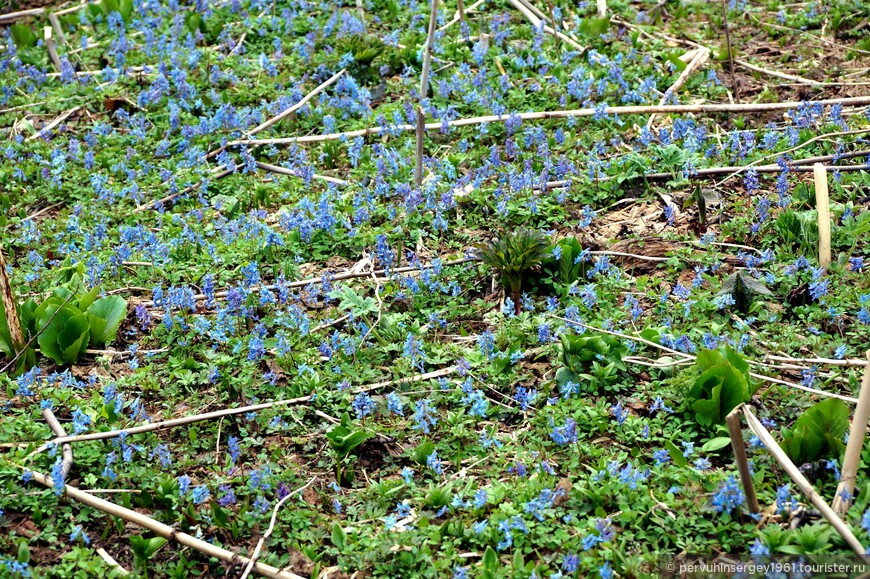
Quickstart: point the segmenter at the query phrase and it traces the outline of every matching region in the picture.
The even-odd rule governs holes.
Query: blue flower
[[[433,470],[437,475],[443,475],[443,467],[441,461],[438,457],[437,450],[431,453],[427,458],[427,466]]]
[[[73,543],[80,540],[86,545],[90,545],[91,541],[87,534],[84,531],[82,525],[76,525],[69,536],[69,542]]]
[[[745,497],[743,491],[739,488],[737,480],[733,476],[729,476],[727,480],[721,484],[719,488],[714,494],[712,499],[712,503],[715,510],[720,513],[725,512],[730,513],[745,503]]]

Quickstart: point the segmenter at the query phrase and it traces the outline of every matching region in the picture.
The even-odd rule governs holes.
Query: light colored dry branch
[[[438,9],[438,0],[430,0],[430,16],[426,41],[423,52],[423,58],[420,88],[420,98],[421,102],[427,97],[429,85],[429,75],[431,64],[432,51],[436,29]]]
[[[438,32],[442,32],[453,25],[463,20],[464,16],[460,14],[459,10],[457,10],[452,19],[446,23],[437,30]],[[478,0],[463,10],[466,14],[470,13],[486,1],[487,0]]]
[[[252,290],[267,289],[271,290],[281,287],[291,289],[305,287],[311,284],[319,284],[323,282],[323,277],[316,277],[286,283],[281,286],[274,284],[256,287]],[[348,279],[363,277],[369,277],[372,272],[344,272],[330,276],[330,281],[340,281]],[[411,273],[435,267],[431,264],[418,267],[414,266],[398,268],[389,270],[391,274]],[[447,267],[477,261],[476,257],[467,257],[441,263],[440,267]],[[214,293],[214,298],[222,298],[227,296],[229,290],[222,290]],[[140,303],[144,306],[150,308],[154,307],[154,302],[149,300]],[[204,294],[197,294],[193,296],[193,300],[202,300],[208,297]],[[375,274],[382,275],[388,272],[382,269],[374,272]]]
[[[870,365],[867,360],[851,359],[843,359],[811,358],[797,358],[773,355],[768,355],[767,358],[771,360],[778,361],[809,365],[816,365],[820,364],[836,366],[853,367],[865,367]]]
[[[798,467],[793,463],[772,436],[756,417],[749,406],[744,406],[743,411],[748,427],[761,441],[770,453],[801,490],[808,499],[843,538],[850,548],[863,558],[866,552],[864,547],[848,527],[828,505],[802,473]]]
[[[853,416],[840,479],[836,494],[832,503],[832,507],[835,512],[841,515],[845,514],[851,505],[856,483],[856,478],[867,429],[870,418],[870,349],[866,353],[868,364],[865,369],[857,405]]]
[[[570,46],[579,51],[584,52],[585,48],[575,40],[552,27],[544,23],[542,12],[542,18],[537,15],[525,4],[519,0],[509,0],[509,2],[529,20],[535,28],[541,28],[545,32],[553,35]]]
[[[277,115],[262,123],[247,133],[250,135],[255,135],[272,126],[294,113],[327,88],[336,82],[347,70],[342,68],[341,70],[319,85],[304,97],[300,101],[289,107]]]
[[[516,115],[522,120],[551,120],[588,117],[598,114],[615,115],[676,114],[680,115],[691,114],[767,112],[793,109],[810,104],[825,106],[839,105],[850,107],[870,105],[870,96],[858,96],[805,102],[789,101],[776,103],[716,104],[652,105],[632,105],[604,107],[599,109],[589,108],[520,113]],[[320,142],[360,136],[386,134],[387,128],[377,126],[358,130],[334,133],[270,139],[246,140],[235,140],[227,143],[227,147],[241,145],[256,146]],[[510,116],[505,114],[473,117],[452,120],[447,122],[448,126],[455,127],[471,126],[489,123],[506,122]],[[399,124],[388,128],[392,131],[406,132],[416,130],[416,124]],[[434,130],[442,128],[442,122],[425,124],[425,128]]]
[[[82,106],[77,106],[68,110],[60,115],[33,135],[29,136],[27,140],[33,140],[45,135],[51,130],[55,128],[62,123],[73,114],[80,110]]]
[[[66,436],[66,432],[55,416],[51,408],[43,408],[42,413],[49,427],[56,436],[61,437]],[[62,477],[65,481],[73,465],[73,454],[71,445],[67,443],[62,445],[62,456],[61,469]]]
[[[291,176],[300,177],[303,176],[296,171],[283,167],[263,162],[257,161],[256,166],[260,168],[274,173]],[[345,186],[350,184],[348,181],[326,175],[313,174],[311,178],[338,185]]]
[[[274,530],[277,514],[281,506],[295,495],[301,493],[315,482],[318,477],[314,476],[306,484],[295,491],[289,493],[274,506],[269,526],[264,534],[260,538],[252,555],[240,579],[247,579],[260,554],[262,548],[265,542],[271,535]]]
[[[831,223],[827,176],[825,167],[821,164],[813,164],[813,169],[815,188],[816,205],[818,221],[819,242],[818,251],[820,265],[824,268],[829,268],[831,264]]]
[[[30,456],[43,452],[52,444],[76,443],[86,441],[116,438],[122,434],[129,435],[168,429],[179,426],[229,416],[258,411],[271,408],[303,404],[311,401],[314,395],[309,395],[296,398],[263,403],[235,408],[228,408],[211,412],[157,422],[124,429],[58,437],[34,451]],[[385,381],[359,387],[354,393],[371,392],[389,386],[428,380],[445,376],[455,372],[455,367],[451,366],[442,369],[392,380]]]
[[[742,412],[743,405],[741,403],[727,415],[726,420],[727,427],[739,474],[747,502],[752,513],[758,513],[761,511],[758,501],[751,476],[751,472],[746,453],[745,444],[743,440],[740,425],[739,417]]]
[[[192,536],[140,513],[115,504],[100,498],[69,485],[64,485],[64,493],[66,497],[146,529],[166,539],[191,548],[210,557],[214,557],[231,565],[239,565],[249,563],[250,559]],[[262,576],[277,579],[305,579],[300,576],[265,564],[254,562],[253,571]],[[30,471],[33,479],[44,486],[52,488],[54,483],[50,477],[38,472]]]
[[[562,321],[572,325],[592,330],[624,339],[640,342],[650,346],[680,357],[684,360],[695,360],[697,357],[691,354],[681,352],[645,339],[641,337],[608,330],[588,325],[578,321],[571,320],[551,314],[547,314],[548,317]],[[836,398],[846,402],[857,403],[857,399],[839,394],[815,389],[803,385],[785,381],[749,371],[749,376],[759,380],[782,385],[814,394],[826,397]]]
[[[693,57],[686,67],[681,73],[677,79],[665,92],[659,101],[659,105],[663,105],[667,102],[669,95],[676,95],[681,88],[688,80],[700,67],[704,65],[709,58],[710,54],[710,50],[705,47],[700,49],[694,49],[695,53]],[[652,126],[656,115],[654,114],[648,118],[647,127]]]
[[[96,551],[99,556],[110,566],[118,570],[121,575],[127,575],[130,573],[123,567],[103,548],[97,548]]]
[[[51,60],[54,66],[59,73],[61,71],[62,65],[57,52],[55,42],[52,36],[52,26],[48,26],[43,28],[44,40],[44,44]]]

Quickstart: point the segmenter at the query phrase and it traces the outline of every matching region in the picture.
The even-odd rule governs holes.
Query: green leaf
[[[87,318],[84,314],[80,314],[69,319],[61,332],[58,334],[57,339],[58,346],[61,350],[64,363],[70,364],[78,360],[80,356],[84,354],[89,342],[90,333]]]
[[[107,344],[114,340],[120,325],[126,316],[127,304],[125,300],[118,296],[109,296],[93,302],[87,310],[87,314],[91,329],[91,341],[95,344]]]
[[[26,539],[19,544],[18,550],[17,557],[18,562],[23,563],[29,563],[31,555]]]
[[[488,546],[484,554],[482,561],[483,573],[483,577],[487,579],[496,577],[494,576],[499,566],[498,556],[491,546]]]
[[[100,294],[100,290],[97,285],[88,292],[84,294],[79,298],[77,306],[79,310],[83,311],[87,310]]]
[[[602,18],[587,18],[581,21],[578,29],[585,35],[597,37],[598,36],[606,33],[610,27],[610,17],[606,17]]]
[[[211,510],[213,519],[219,527],[224,528],[228,527],[228,520],[229,520],[227,511],[220,506],[218,504],[216,501],[211,501]]]
[[[668,61],[674,64],[676,71],[679,72],[683,71],[687,66],[688,64],[680,59],[676,54],[668,54],[666,57]]]
[[[683,454],[681,450],[671,441],[665,441],[664,444],[665,449],[667,450],[671,458],[678,467],[683,467],[687,466],[688,462],[687,458]]]
[[[360,296],[353,288],[347,285],[343,285],[339,288],[329,293],[329,296],[340,301],[339,306],[340,309],[349,310],[353,312],[354,316],[364,316],[371,313],[375,313],[379,310],[375,299]]]
[[[120,0],[118,10],[122,17],[124,21],[128,23],[130,22],[133,6],[132,0]]]
[[[351,430],[352,423],[350,419],[349,414],[345,411],[341,423],[328,432],[326,436],[330,444],[337,452],[343,456],[347,456],[357,447],[367,440],[374,436],[371,432],[364,430]]]
[[[707,453],[716,451],[721,449],[729,445],[731,441],[729,437],[716,437],[709,440],[701,447],[701,451]]]
[[[77,308],[67,305],[60,308],[54,304],[44,303],[37,311],[38,320],[37,324],[39,335],[37,339],[41,352],[55,361],[59,365],[70,363],[77,359],[77,352],[82,351],[87,347],[86,339],[89,335],[89,329],[86,316],[81,313]],[[67,356],[75,356],[69,360]]]
[[[332,527],[331,539],[334,546],[336,546],[340,551],[344,550],[346,546],[347,536],[344,530],[341,525],[337,522],[335,522]]]
[[[13,41],[17,48],[31,48],[37,44],[38,37],[29,27],[23,24],[17,23],[10,26],[10,31]]]
[[[112,12],[118,11],[118,4],[117,0],[101,0],[100,6],[104,15],[108,17]]]

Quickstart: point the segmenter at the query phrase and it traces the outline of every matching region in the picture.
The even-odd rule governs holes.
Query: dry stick
[[[187,534],[143,514],[110,502],[100,498],[69,485],[64,485],[64,492],[67,497],[91,507],[149,530],[162,537],[198,551],[209,557],[213,557],[232,565],[238,565],[250,562],[249,558],[216,546]],[[255,563],[253,570],[260,575],[276,579],[304,579],[298,575],[260,563]],[[52,488],[54,484],[51,478],[41,473],[30,471],[32,478],[44,486]]]
[[[431,64],[431,53],[434,41],[437,20],[438,0],[431,0],[430,9],[430,18],[426,42],[424,49],[420,88],[420,99],[421,103],[427,97],[429,84],[429,76]]]
[[[202,182],[191,185],[182,190],[166,196],[160,199],[138,206],[132,211],[127,214],[127,216],[134,214],[167,202],[184,195],[188,194],[201,187],[203,183]],[[209,178],[215,180],[223,178],[233,173],[233,171],[226,168],[225,170],[215,175],[210,176]]]
[[[325,82],[324,82],[303,98],[297,103],[289,107],[277,115],[262,123],[247,133],[249,137],[255,135],[272,126],[294,113],[316,96],[333,84],[344,74],[346,69],[342,69]],[[179,192],[174,193],[157,200],[136,207],[133,213],[140,212],[171,200],[177,197],[191,192],[201,185],[192,185]],[[225,168],[224,170],[212,177],[215,179],[220,179],[234,172]],[[226,147],[223,147],[206,156],[215,155]],[[323,178],[328,181],[332,178]],[[240,141],[237,143],[243,143],[246,141]]]
[[[865,369],[857,405],[853,416],[840,479],[836,495],[831,505],[833,510],[840,515],[844,515],[851,505],[855,487],[856,477],[870,414],[870,349],[866,353],[868,364]]]
[[[278,502],[275,506],[273,510],[269,527],[259,540],[247,566],[242,574],[240,579],[247,579],[256,561],[265,542],[274,530],[277,514],[281,506],[294,495],[302,492],[317,480],[317,476],[314,476],[302,487],[290,493]]]
[[[807,84],[817,86],[823,86],[830,83],[819,82],[799,76],[772,70],[755,65],[743,60],[735,59],[735,63],[743,67],[756,72],[781,79],[793,81],[802,84]]]
[[[297,405],[311,401],[313,395],[235,408],[229,408],[216,411],[158,422],[125,429],[68,436],[55,438],[49,444],[73,443],[94,440],[101,440],[115,438],[123,433],[129,435],[158,430],[164,430],[178,426],[228,416],[257,411],[282,406]],[[389,386],[438,378],[455,372],[455,367],[451,366],[446,368],[405,378],[376,383],[358,388],[355,393],[374,391]],[[46,444],[32,454],[46,450]]]
[[[859,555],[863,558],[865,554],[865,549],[849,528],[828,505],[823,498],[816,491],[811,484],[789,458],[777,443],[773,437],[759,421],[748,406],[744,406],[743,410],[748,426],[761,441],[774,458],[799,487],[803,493],[844,539],[849,546]]]
[[[347,70],[342,68],[341,70],[325,81],[310,92],[297,103],[289,107],[277,115],[264,122],[247,133],[250,135],[254,135],[274,125],[294,113],[327,88],[336,82]]]
[[[870,105],[870,96],[859,96],[812,101],[791,101],[775,103],[712,104],[664,105],[630,105],[606,107],[602,110],[594,108],[588,108],[520,113],[516,115],[522,120],[547,120],[588,117],[603,113],[610,115],[680,114],[735,113],[766,112],[793,109],[810,104],[815,104],[825,106],[838,104],[846,107]],[[319,142],[371,135],[378,135],[386,132],[386,128],[377,126],[364,129],[335,133],[284,138],[252,140],[235,140],[227,143],[227,147],[242,145],[255,146]],[[448,126],[460,127],[507,121],[510,115],[488,115],[448,121]],[[416,130],[416,124],[400,124],[389,127],[390,131],[409,131]],[[425,128],[434,130],[442,127],[442,123],[426,123]]]
[[[624,339],[640,342],[650,346],[681,357],[685,360],[696,360],[696,356],[678,351],[645,339],[639,336],[635,336],[603,329],[551,314],[546,316],[571,324]],[[796,389],[822,396],[836,398],[848,402],[857,403],[857,399],[839,394],[815,389],[799,384],[793,383],[756,373],[748,372],[749,376],[764,381],[787,386]]]
[[[424,131],[425,119],[422,105],[428,94],[431,63],[431,54],[436,30],[438,7],[438,0],[431,0],[430,9],[430,17],[426,42],[424,48],[421,78],[419,93],[419,104],[417,108],[416,125],[416,150],[415,183],[418,188],[422,185],[422,176],[423,154],[425,130]]]
[[[1,244],[0,245],[0,300],[2,300],[3,306],[13,348],[16,354],[13,360],[10,364],[14,363],[20,355],[25,349],[25,341],[20,324],[16,306],[16,301],[13,295],[7,271],[7,267]],[[4,370],[9,367],[8,363]]]
[[[726,48],[728,52],[728,56],[731,79],[732,89],[734,92],[736,102],[739,101],[739,88],[736,81],[733,55],[729,29],[728,16],[727,0],[722,0],[723,19],[726,42]]]
[[[61,467],[62,479],[66,480],[73,463],[73,454],[71,445],[67,443],[62,445],[62,458]],[[56,436],[61,437],[66,436],[66,433],[50,408],[44,408],[42,411],[43,416],[52,431]]]
[[[454,24],[461,20],[460,15],[458,10],[454,15],[452,19],[439,28],[437,31],[441,32],[445,30]],[[469,13],[475,10],[479,6],[487,0],[478,0],[464,10],[465,13]]]
[[[95,550],[99,556],[110,566],[116,568],[121,575],[127,575],[130,573],[124,568],[103,548],[99,548]]]
[[[535,28],[543,27],[543,32],[552,34],[567,44],[580,51],[585,51],[585,48],[572,38],[564,34],[545,24],[542,19],[532,12],[533,11],[519,0],[509,0],[510,3],[518,10],[532,23]]]
[[[356,5],[358,16],[360,20],[363,25],[363,28],[365,28],[365,13],[363,4],[363,0],[356,0]]]
[[[423,110],[421,106],[418,105],[416,119],[417,119],[416,130],[416,149],[415,172],[415,183],[418,188],[422,185],[423,161],[425,129],[425,118]]]
[[[740,168],[715,185],[720,186],[732,178],[735,177],[745,170],[766,160],[782,156],[804,147],[809,144],[825,138],[863,134],[870,132],[870,128],[866,129],[862,129],[830,133],[818,135],[796,146],[781,152],[769,154],[751,163]],[[833,155],[829,157],[833,160]],[[791,163],[796,165],[796,162]]]
[[[759,513],[761,509],[759,505],[752,480],[744,442],[741,432],[739,415],[743,406],[741,403],[726,416],[726,422],[739,473],[746,498],[752,513]]]
[[[867,360],[851,359],[844,359],[840,360],[836,359],[818,358],[795,358],[784,356],[768,355],[767,358],[771,360],[805,364],[823,364],[835,366],[856,367],[868,367],[870,364]]]
[[[790,80],[804,84],[823,85],[829,84],[836,85],[841,83],[822,83],[801,77],[767,69],[761,67],[740,59],[733,59],[734,63],[750,70],[771,76],[783,79]],[[686,39],[672,37],[668,35],[660,33],[651,33],[638,26],[631,23],[620,20],[614,19],[614,22],[631,29],[638,30],[641,34],[651,38],[658,38],[698,48],[705,48],[704,46],[696,42]]]
[[[831,227],[830,208],[828,190],[827,174],[824,166],[818,163],[813,165],[813,172],[814,176],[816,203],[818,220],[819,242],[819,259],[821,267],[828,268],[831,263]]]
[[[55,13],[49,13],[48,16],[49,21],[58,39],[63,43],[69,46],[59,20]]]
[[[322,277],[294,281],[281,285],[275,284],[257,287],[253,289],[267,289],[271,290],[280,287],[285,287],[289,289],[304,287],[312,283],[317,284],[322,283],[323,279]],[[330,277],[330,281],[340,281],[348,279],[363,277],[368,277],[372,272],[344,272]],[[433,264],[418,266],[414,266],[404,267],[390,270],[390,273],[395,274],[415,272],[424,269],[429,269],[433,267]],[[445,267],[458,265],[479,260],[475,257],[469,257],[445,262],[440,264],[441,267]],[[228,296],[229,290],[222,290],[214,293],[214,298],[221,298]],[[154,301],[146,301],[140,303],[149,309],[155,306]],[[205,294],[197,294],[193,296],[193,300],[200,300],[208,298]],[[382,275],[388,272],[382,269],[374,272],[375,274]]]
[[[298,177],[303,177],[297,171],[279,166],[257,161],[256,166],[262,169],[279,174]],[[350,184],[348,181],[329,176],[315,174],[311,176],[314,179],[320,180],[338,185],[346,186]]]
[[[600,19],[606,17],[607,7],[607,0],[597,0],[597,17]]]
[[[18,19],[33,16],[37,16],[43,14],[46,10],[43,8],[38,8],[34,9],[29,9],[0,15],[0,24],[8,24],[13,22]]]
[[[708,59],[710,55],[709,49],[704,48],[698,50],[695,55],[677,79],[665,92],[658,104],[662,105],[666,104],[669,95],[675,95],[697,69],[701,67]],[[651,126],[655,118],[655,113],[648,118],[647,127]]]
[[[459,20],[462,24],[467,26],[465,12],[464,4],[464,0],[457,0],[457,15]]]
[[[43,29],[44,35],[44,43],[51,60],[57,71],[61,72],[62,65],[57,52],[55,43],[52,37],[52,26],[48,26]]]
[[[80,106],[76,106],[60,115],[35,134],[29,137],[27,140],[33,140],[45,135],[44,134],[58,126],[70,116],[78,111],[83,107]]]

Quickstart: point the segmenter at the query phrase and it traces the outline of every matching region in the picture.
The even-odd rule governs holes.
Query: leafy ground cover
[[[413,0],[364,0],[360,3],[245,0],[194,3],[104,0],[58,17],[55,67],[42,34],[52,10],[3,22],[0,77],[2,245],[27,347],[21,355],[4,317],[0,337],[4,357],[0,520],[3,573],[22,576],[121,576],[121,568],[146,576],[238,576],[243,566],[226,564],[63,496],[66,483],[248,557],[285,496],[258,560],[302,576],[642,577],[659,575],[663,556],[849,553],[846,543],[817,515],[755,437],[745,434],[762,515],[749,513],[723,423],[725,414],[746,401],[829,501],[834,495],[870,326],[870,285],[867,274],[870,172],[860,169],[867,155],[868,108],[816,101],[869,95],[868,4],[842,0],[788,4],[733,0],[726,8],[731,50],[724,40],[723,6],[700,2],[611,2],[603,20],[592,3],[558,1],[537,6],[569,41],[532,24],[512,3],[493,0],[465,5],[465,21],[439,3],[428,94],[419,98],[430,4]],[[801,102],[772,112],[613,115],[607,105]],[[816,157],[830,167],[833,263],[820,266],[813,177],[801,160]],[[867,449],[847,522],[861,541],[869,540]],[[295,398],[299,401],[146,432],[125,431],[174,418]],[[116,435],[74,443],[70,472],[42,412],[49,408],[69,435],[112,432]],[[421,100],[427,122],[422,185],[414,178],[416,106]],[[698,44],[712,51],[677,91],[668,91],[697,53]],[[343,70],[328,87],[274,124],[255,130]],[[518,113],[582,108],[595,114],[533,119]],[[498,121],[463,125],[456,120],[487,115]]]

